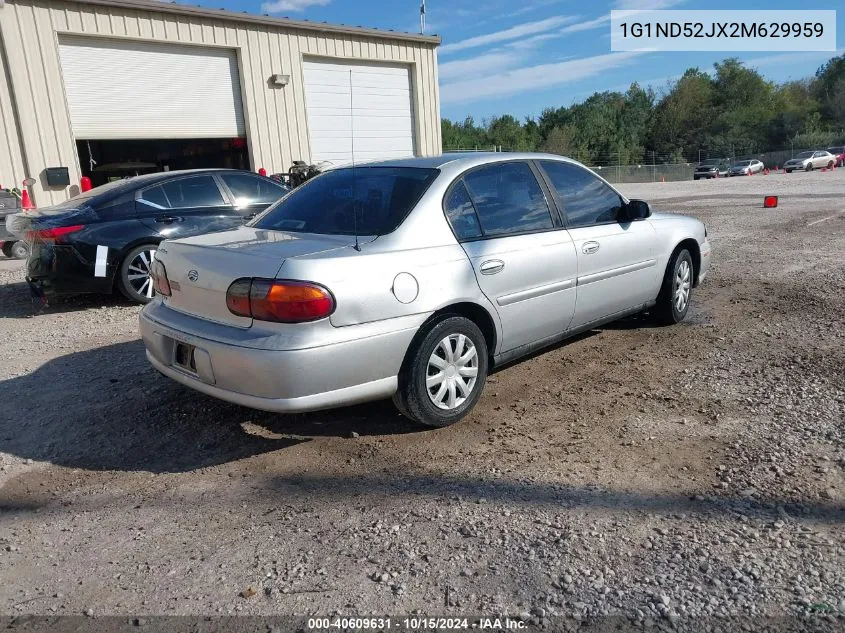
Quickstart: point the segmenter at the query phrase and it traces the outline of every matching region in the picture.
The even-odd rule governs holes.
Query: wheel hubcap
[[[428,361],[426,376],[426,389],[429,397],[433,404],[442,410],[453,410],[465,402],[475,388],[478,374],[478,355],[475,345],[465,334],[451,334],[442,339],[435,348]]]
[[[152,298],[154,294],[154,290],[150,273],[151,264],[156,252],[156,249],[149,249],[138,253],[129,264],[127,274],[129,285],[137,294],[148,298]]]
[[[688,261],[685,260],[680,263],[674,282],[674,297],[675,307],[678,312],[684,312],[688,303],[691,285],[691,268]]]

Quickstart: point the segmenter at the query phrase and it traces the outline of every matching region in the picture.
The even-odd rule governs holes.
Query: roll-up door
[[[305,61],[304,74],[308,128],[312,162],[327,161],[337,164],[353,162],[365,161],[414,156],[414,127],[410,76],[408,66],[384,64]]]
[[[236,53],[231,50],[146,42],[123,41],[94,38],[67,37],[60,40],[61,66],[74,136],[78,139],[217,138],[245,136],[245,128]]]

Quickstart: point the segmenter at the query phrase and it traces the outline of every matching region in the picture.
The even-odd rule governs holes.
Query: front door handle
[[[582,246],[582,252],[585,254],[592,254],[598,251],[600,247],[599,243],[595,241],[586,241]]]
[[[159,216],[155,218],[155,222],[160,223],[170,224],[176,222],[181,222],[182,218],[178,216]]]
[[[490,275],[498,273],[502,271],[505,265],[503,261],[494,259],[483,262],[480,266],[480,272],[484,275]]]

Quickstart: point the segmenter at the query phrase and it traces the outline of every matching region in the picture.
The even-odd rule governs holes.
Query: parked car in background
[[[20,211],[21,205],[20,199],[11,191],[0,189],[0,251],[8,258],[24,259],[27,257],[29,250],[25,241],[19,239],[6,229],[6,218]]]
[[[391,397],[405,416],[430,425],[445,426],[463,417],[478,401],[489,369],[604,323],[647,310],[658,323],[673,324],[685,319],[693,290],[707,275],[711,250],[704,224],[693,217],[651,212],[646,202],[625,199],[611,185],[577,162],[550,154],[492,153],[395,160],[332,170],[307,181],[245,227],[208,235],[164,241],[152,266],[157,296],[141,311],[140,328],[151,365],[167,376],[198,391],[245,406],[279,412],[308,411]]]
[[[798,155],[784,163],[783,167],[786,172],[790,173],[795,170],[801,170],[810,171],[816,168],[828,168],[833,167],[835,163],[835,156],[826,150],[811,151],[800,152]]]
[[[117,289],[134,302],[147,303],[154,293],[149,274],[150,266],[160,240],[234,228],[262,211],[290,191],[285,185],[250,172],[231,170],[188,170],[141,175],[100,186],[57,205],[8,216],[8,229],[19,237],[25,237],[31,251],[27,261],[27,280],[37,294],[94,293],[110,293]]]
[[[841,167],[845,166],[845,146],[835,146],[827,148],[827,151],[831,153],[834,157],[836,167]]]
[[[751,175],[764,172],[764,165],[761,161],[754,159],[751,160],[745,160],[734,163],[731,167],[729,173],[730,176],[740,176]]]
[[[695,168],[692,179],[697,180],[703,178],[708,178],[723,177],[729,175],[730,163],[727,159],[719,158],[714,159],[709,159],[702,162]]]

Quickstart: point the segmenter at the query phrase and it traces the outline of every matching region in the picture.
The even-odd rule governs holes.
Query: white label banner
[[[836,10],[613,10],[611,14],[611,50],[615,52],[630,51],[830,51],[836,51]]]

